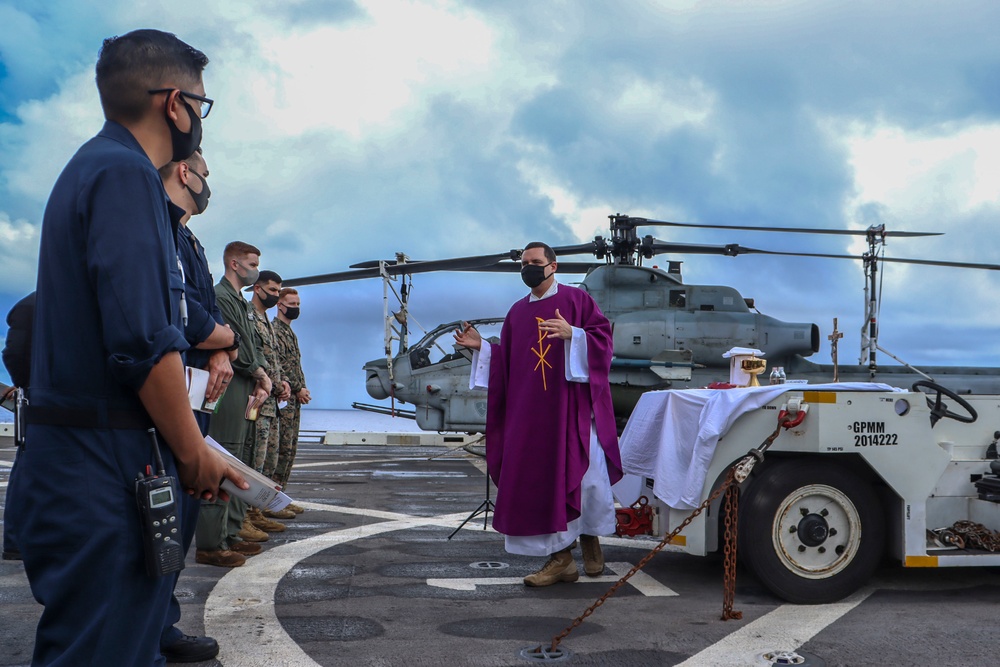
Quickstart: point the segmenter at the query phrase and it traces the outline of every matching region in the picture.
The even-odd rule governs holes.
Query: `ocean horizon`
[[[421,432],[414,419],[402,417],[394,417],[377,413],[354,409],[318,409],[302,408],[300,430],[309,431],[342,431],[383,433],[408,432]],[[0,423],[13,423],[13,414],[6,410],[0,410]]]
[[[300,430],[344,431],[363,432],[421,432],[414,419],[402,417],[394,417],[387,415],[355,409],[313,409],[303,408],[301,412]]]

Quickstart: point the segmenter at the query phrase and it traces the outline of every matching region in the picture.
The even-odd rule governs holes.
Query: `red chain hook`
[[[789,419],[787,410],[783,409],[779,412],[778,420],[782,427],[786,429],[794,428],[799,425],[804,421],[806,414],[806,410],[802,409],[799,410],[794,418]]]

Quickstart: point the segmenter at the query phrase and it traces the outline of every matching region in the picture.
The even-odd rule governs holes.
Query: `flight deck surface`
[[[492,667],[555,663],[524,658],[521,651],[549,643],[657,543],[652,539],[602,539],[607,568],[596,580],[582,574],[578,583],[527,589],[520,579],[542,565],[539,559],[506,554],[502,536],[484,528],[483,516],[475,517],[449,541],[449,534],[485,500],[483,459],[441,447],[331,446],[303,443],[287,491],[306,510],[263,545],[264,551],[233,570],[195,564],[193,548],[176,589],[183,611],[180,627],[187,633],[213,635],[221,645],[219,660],[195,664],[234,667],[277,665],[290,667],[463,665]],[[568,665],[766,665],[762,653],[795,649],[818,665],[987,665],[994,661],[1000,576],[994,568],[907,569],[886,562],[869,586],[839,604],[792,606],[769,594],[747,571],[739,570],[734,608],[743,612],[742,621],[722,621],[722,560],[664,551],[560,643]],[[0,560],[0,666],[28,666],[40,607],[32,598],[21,563]],[[0,441],[0,484],[4,491],[14,453],[9,440]]]

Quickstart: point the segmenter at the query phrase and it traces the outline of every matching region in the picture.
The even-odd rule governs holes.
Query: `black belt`
[[[154,424],[146,412],[134,410],[111,409],[105,410],[94,410],[28,405],[26,411],[26,422],[29,424],[72,428],[109,429],[145,429],[153,428]]]

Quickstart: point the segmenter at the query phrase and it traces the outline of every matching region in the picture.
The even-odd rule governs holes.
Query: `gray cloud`
[[[377,21],[364,2],[250,4],[248,17],[226,5],[206,8],[203,25],[187,30],[178,17],[168,27],[213,58],[205,80],[220,104],[206,123],[206,156],[212,169],[213,205],[192,223],[218,272],[223,244],[239,237],[263,248],[262,264],[287,278],[345,269],[348,264],[402,252],[423,259],[503,251],[539,237],[557,244],[580,242],[573,228],[605,229],[606,218],[574,220],[549,198],[555,185],[578,207],[703,223],[844,228],[884,222],[891,228],[949,231],[947,237],[891,242],[891,255],[987,262],[996,239],[997,197],[971,208],[953,194],[972,176],[956,167],[928,177],[917,216],[897,201],[862,198],[846,135],[885,125],[918,137],[949,137],[975,125],[995,124],[1000,106],[1000,46],[993,35],[1000,9],[995,3],[817,3],[783,5],[707,2],[680,9],[664,3],[472,3],[452,10],[489,27],[492,41],[488,64],[460,70],[472,54],[452,53],[458,75],[432,62],[404,85],[410,96],[385,118],[362,118],[358,130],[334,122],[337,113],[371,101],[372,91],[395,90],[402,82],[366,61],[317,61],[310,83],[325,94],[314,109],[289,105],[296,97],[286,54],[272,53],[260,35],[303,35],[316,26],[372,28]],[[75,90],[66,83],[92,67],[100,37],[128,30],[114,2],[76,24],[68,2],[39,15],[23,2],[0,6],[27,26],[21,35],[0,38],[4,70],[0,99],[0,212],[37,228],[47,186],[80,139],[96,131],[66,111]],[[998,278],[958,271],[886,269],[882,333],[888,348],[915,362],[992,363],[997,351],[988,341],[986,318]],[[793,258],[680,256],[689,282],[734,285],[767,313],[787,320],[818,322],[826,335],[835,315],[848,335],[840,356],[854,357],[863,308],[861,263]],[[297,325],[318,407],[340,407],[365,398],[360,364],[381,354],[381,284],[373,281],[303,288],[303,315]],[[522,291],[515,276],[441,275],[417,277],[413,313],[427,327],[458,318],[501,314]],[[642,232],[677,242],[732,243],[777,250],[843,253],[860,250],[850,239],[653,228]],[[17,288],[0,288],[0,307],[14,302],[33,279],[29,262],[18,265]],[[40,119],[17,112],[24,102],[34,102],[72,130],[67,137]],[[358,90],[327,84],[336,72],[364,72]],[[30,253],[32,240],[22,240],[18,251],[0,247],[0,261]],[[154,12],[133,7],[126,19],[155,24]]]

